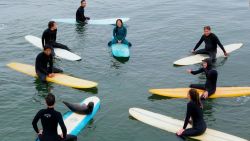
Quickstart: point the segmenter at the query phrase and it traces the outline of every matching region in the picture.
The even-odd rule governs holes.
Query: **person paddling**
[[[90,18],[85,16],[84,12],[86,11],[84,10],[86,6],[87,5],[86,0],[81,0],[81,4],[79,8],[77,9],[76,14],[76,21],[80,23],[84,23],[88,20],[90,20]]]
[[[217,71],[213,69],[212,68],[212,63],[211,59],[208,58],[208,59],[203,60],[202,63],[202,68],[199,68],[201,69],[194,71],[190,69],[186,71],[189,73],[195,75],[201,73],[203,73],[204,72],[206,76],[206,83],[204,84],[191,84],[190,87],[191,88],[199,89],[204,90],[206,91],[202,94],[201,98],[204,99],[208,98],[210,96],[216,92],[217,79],[218,75]]]
[[[205,26],[204,29],[204,33],[199,41],[196,45],[194,49],[193,48],[192,53],[197,54],[205,54],[209,55],[213,63],[214,61],[215,63],[216,59],[217,49],[217,45],[219,45],[219,46],[222,50],[223,51],[225,56],[229,56],[228,55],[226,51],[221,43],[219,39],[215,34],[211,32],[211,27],[209,26]],[[197,50],[204,40],[205,44],[205,48],[203,49]]]
[[[44,51],[38,54],[36,58],[35,66],[35,70],[38,77],[41,81],[46,82],[46,77],[50,77],[51,78],[55,76],[54,72],[55,73],[59,73],[63,72],[62,70],[58,69],[53,66],[53,62],[52,47],[48,44],[44,46]]]
[[[197,136],[203,134],[206,130],[207,127],[205,122],[203,118],[203,111],[202,109],[203,107],[199,97],[199,93],[194,89],[190,89],[187,95],[188,99],[190,100],[187,105],[186,117],[184,123],[183,128],[179,130],[176,134],[179,136],[184,137],[193,136]],[[186,129],[189,122],[190,122],[190,118],[192,122],[192,128]]]
[[[125,44],[129,46],[132,46],[132,44],[125,39],[127,34],[127,30],[125,26],[123,25],[123,21],[121,19],[117,19],[116,24],[116,26],[113,30],[113,37],[114,39],[107,44],[110,46],[113,44],[120,43]]]
[[[37,134],[40,141],[77,141],[77,137],[72,135],[67,135],[67,130],[62,117],[61,113],[57,111],[54,109],[55,103],[55,96],[51,93],[47,95],[45,99],[47,106],[47,108],[45,109],[40,110],[35,116],[32,123],[34,129]],[[57,129],[58,123],[60,126],[62,131],[62,135],[58,135]],[[39,120],[41,120],[42,128],[44,130],[39,130],[37,124]]]
[[[56,42],[57,36],[57,25],[55,21],[50,21],[48,24],[48,28],[43,32],[42,39],[42,43],[43,47],[47,44],[51,45],[54,48],[59,48],[64,49],[69,51],[70,50],[67,46]]]

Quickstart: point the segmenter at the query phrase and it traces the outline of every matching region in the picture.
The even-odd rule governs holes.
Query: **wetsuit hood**
[[[207,68],[205,69],[210,70],[212,69],[212,60],[208,58],[203,60],[202,61],[202,62],[206,62],[207,64]]]

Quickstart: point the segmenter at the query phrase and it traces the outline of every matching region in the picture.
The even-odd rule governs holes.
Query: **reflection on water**
[[[213,105],[215,105],[215,104],[214,100],[216,99],[206,99],[208,100],[203,101],[203,108],[204,118],[206,122],[215,121],[216,119],[213,115],[214,110],[213,109]]]
[[[148,100],[152,101],[161,100],[166,100],[173,99],[175,98],[165,97],[167,96],[153,95],[152,93],[152,95],[148,97]]]
[[[86,30],[85,25],[87,24],[80,23],[78,24],[76,24],[75,27],[75,31],[79,34],[84,34],[85,30]]]
[[[46,82],[46,83],[39,80],[40,79],[35,79],[34,83],[35,85],[35,87],[37,91],[34,96],[33,98],[34,102],[37,102],[41,104],[44,104],[44,99],[48,93],[50,93],[52,91],[53,87],[51,84]]]

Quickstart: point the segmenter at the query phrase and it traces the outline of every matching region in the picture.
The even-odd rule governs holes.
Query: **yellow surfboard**
[[[97,86],[98,84],[95,82],[90,81],[77,78],[64,74],[60,73],[55,73],[55,76],[51,78],[47,77],[46,80],[49,82],[53,82],[62,85],[74,88],[80,88],[78,89],[88,88],[92,88]],[[25,64],[14,62],[7,64],[7,66],[19,72],[21,72],[28,75],[35,77],[37,77],[35,70],[35,67],[31,65]]]
[[[250,95],[250,87],[218,87],[215,94],[212,95],[208,98],[220,98],[233,97],[237,97]],[[191,88],[167,88],[165,89],[150,89],[149,92],[156,95],[164,96],[172,98],[186,98],[187,96],[187,94],[190,89]],[[201,90],[198,90],[199,94],[201,94],[205,91]]]

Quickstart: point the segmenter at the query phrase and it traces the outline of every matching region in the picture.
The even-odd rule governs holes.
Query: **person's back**
[[[189,110],[188,110],[190,113],[193,123],[193,128],[199,129],[200,127],[204,127],[205,125],[205,123],[203,117],[203,112],[201,108],[202,107],[200,107],[196,104],[194,102],[190,101],[187,105],[187,106]]]

